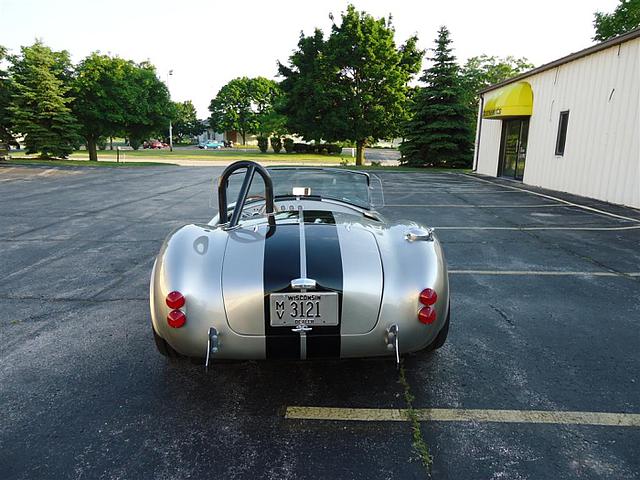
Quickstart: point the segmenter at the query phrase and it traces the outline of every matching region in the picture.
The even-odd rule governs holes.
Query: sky
[[[150,60],[156,67],[159,77],[168,83],[173,101],[193,100],[201,118],[209,117],[208,105],[219,89],[230,80],[240,76],[276,78],[278,60],[285,62],[296,47],[301,31],[310,34],[317,26],[327,33],[331,25],[329,12],[337,18],[349,3],[377,17],[393,16],[397,45],[417,33],[420,48],[432,48],[438,27],[445,24],[452,33],[454,52],[460,62],[480,54],[525,57],[537,66],[593,45],[593,11],[613,11],[619,0],[479,0],[473,1],[451,0],[432,1],[384,0],[321,1],[261,0],[252,1],[184,0],[179,1],[151,0],[0,0],[0,44],[15,52],[39,39],[55,50],[68,50],[75,63],[96,50],[136,61]]]

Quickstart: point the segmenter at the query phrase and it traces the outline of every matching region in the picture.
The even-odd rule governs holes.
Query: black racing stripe
[[[338,307],[339,323],[342,322],[340,318],[342,303],[343,279],[342,261],[339,238],[332,212],[322,212],[323,222],[319,223],[305,224],[305,230],[307,265],[307,277],[317,281],[316,291],[334,291],[338,293]],[[340,324],[336,326],[315,326],[307,335],[307,358],[340,358]]]
[[[290,287],[291,280],[300,277],[300,243],[299,227],[298,223],[271,226],[265,240],[263,279],[264,285],[264,309],[266,344],[266,359],[300,359],[300,335],[291,331],[291,327],[271,327],[270,322],[270,313],[269,294],[293,291]]]

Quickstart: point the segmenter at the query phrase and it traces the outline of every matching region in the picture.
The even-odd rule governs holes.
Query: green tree
[[[173,109],[166,86],[156,77],[154,67],[147,63],[139,64],[116,57],[94,53],[87,57],[77,66],[73,83],[73,93],[75,98],[72,107],[82,126],[81,133],[85,139],[90,160],[97,161],[97,145],[108,136],[128,135],[133,146],[137,145],[149,135],[158,132],[163,132],[167,129]]]
[[[187,101],[174,103],[174,115],[172,121],[173,125],[173,133],[177,140],[181,142],[186,138],[198,136],[206,130],[205,126],[202,121],[198,120],[196,108],[190,100]]]
[[[133,63],[119,58],[93,53],[80,62],[76,69],[73,85],[73,92],[75,99],[72,106],[75,113],[81,124],[81,132],[85,140],[90,160],[97,161],[97,145],[100,139],[109,136],[113,136],[125,130],[128,118],[129,105],[127,101],[129,97],[128,80],[135,68]]]
[[[431,67],[425,70],[421,80],[427,84],[416,93],[411,119],[406,125],[404,136],[405,140],[400,147],[403,162],[413,166],[432,166],[455,167],[468,166],[471,161],[471,136],[469,128],[469,109],[464,101],[459,68],[452,53],[450,34],[447,28],[443,26],[439,29]]]
[[[0,67],[0,150],[4,149],[8,149],[10,145],[16,145],[13,133],[14,128],[9,109],[12,103],[12,96],[11,85],[7,71]],[[0,46],[0,64],[5,59],[7,51],[3,46]]]
[[[333,100],[329,96],[327,90],[331,87],[333,78],[325,60],[324,53],[326,49],[323,33],[320,29],[315,29],[314,34],[308,37],[301,33],[297,49],[289,59],[290,66],[278,62],[279,75],[285,78],[280,84],[284,93],[282,99],[276,107],[277,111],[283,115],[288,130],[299,134],[306,140],[314,140],[318,142],[327,134],[325,121],[333,107]]]
[[[620,0],[620,2],[612,13],[595,12],[593,23],[595,30],[593,40],[598,41],[604,41],[640,27],[640,0]]]
[[[173,114],[174,110],[167,87],[156,75],[155,67],[147,61],[135,65],[128,83],[129,95],[128,102],[129,108],[125,129],[125,133],[134,149],[144,140],[153,135],[161,136],[168,131],[169,121]]]
[[[301,36],[297,50],[290,58],[290,66],[280,65],[280,74],[284,77],[283,88],[288,99],[284,111],[291,116],[296,109],[309,109],[289,117],[289,128],[308,139],[355,142],[357,149],[356,163],[361,166],[364,162],[364,148],[370,142],[396,136],[406,115],[406,103],[409,90],[408,83],[419,70],[423,53],[416,48],[417,37],[411,37],[400,47],[396,46],[391,17],[378,19],[349,5],[342,15],[340,24],[333,23],[330,35],[325,41],[321,30],[316,30],[312,37]]]
[[[479,97],[478,92],[487,87],[501,82],[535,67],[525,58],[517,58],[510,56],[502,58],[494,56],[483,55],[469,58],[460,70],[460,76],[463,100],[469,106],[469,127],[473,139],[473,137],[476,127]]]
[[[272,133],[264,131],[265,122],[273,112],[273,106],[276,99],[280,94],[280,90],[276,82],[262,77],[251,78],[241,77],[232,80],[221,88],[210,104],[209,109],[211,113],[210,124],[215,131],[224,131],[235,130],[241,133],[242,144],[246,144],[246,135],[250,133]]]
[[[69,82],[71,71],[71,64],[67,51],[55,52],[38,41],[33,46],[22,47],[19,55],[11,57],[12,65],[10,69],[10,76],[12,84],[12,104],[8,108],[15,131],[24,135],[27,153],[40,153],[44,158],[55,157],[67,157],[79,144],[81,139],[78,133],[78,125],[69,105],[73,99],[69,94],[70,90]]]

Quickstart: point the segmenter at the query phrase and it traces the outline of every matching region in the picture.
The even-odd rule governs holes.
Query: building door
[[[499,175],[502,176],[522,180],[524,173],[527,145],[529,122],[529,118],[520,118],[516,119],[503,120],[503,124],[500,155],[500,170]]]

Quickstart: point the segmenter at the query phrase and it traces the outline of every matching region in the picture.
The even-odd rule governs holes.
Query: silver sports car
[[[207,224],[190,224],[175,230],[164,242],[152,270],[150,286],[150,305],[153,333],[158,350],[168,357],[183,356],[203,359],[206,365],[219,359],[301,359],[394,356],[398,363],[402,353],[437,349],[445,343],[449,327],[450,307],[447,268],[441,246],[431,229],[412,222],[389,223],[374,209],[382,204],[382,188],[378,178],[363,172],[325,168],[263,167],[251,161],[239,161],[227,167],[217,182],[219,214]],[[236,203],[226,202],[230,192],[237,191]]]

